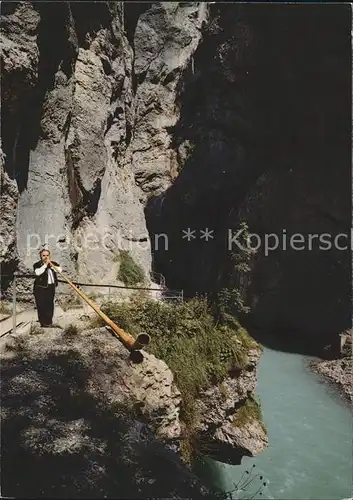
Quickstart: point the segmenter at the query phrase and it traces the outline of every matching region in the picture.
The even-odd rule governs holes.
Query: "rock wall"
[[[176,161],[169,130],[177,121],[179,114],[176,98],[179,83],[188,67],[201,37],[201,28],[207,17],[207,5],[194,3],[125,4],[117,2],[46,4],[26,2],[13,2],[2,9],[2,52],[3,58],[2,107],[3,148],[5,155],[3,191],[6,219],[12,218],[16,206],[16,221],[3,230],[3,275],[18,267],[31,268],[41,245],[47,242],[56,258],[72,276],[88,278],[95,282],[115,282],[117,273],[116,256],[118,249],[127,249],[148,274],[151,267],[151,248],[144,213],[144,205],[148,197],[167,188],[176,174]],[[12,190],[7,187],[7,177],[13,184]]]
[[[254,397],[257,380],[257,368],[261,353],[259,349],[253,348],[248,350],[248,361],[244,369],[237,373],[230,374],[221,384],[216,385],[201,393],[197,403],[199,418],[196,426],[199,436],[208,453],[220,461],[239,465],[244,456],[257,456],[268,446],[268,438],[266,430],[260,416],[252,413],[247,410],[250,398]],[[242,422],[237,421],[238,411],[245,413]]]
[[[21,166],[15,167],[14,157],[18,151],[17,147],[21,126],[21,122],[25,114],[29,97],[34,90],[38,80],[37,68],[39,59],[36,41],[36,33],[39,23],[39,15],[31,4],[7,4],[2,6],[1,27],[1,50],[2,68],[1,91],[1,115],[2,119],[1,128],[1,146],[3,151],[1,155],[1,261],[2,286],[6,286],[11,280],[11,276],[2,276],[6,274],[11,274],[17,267],[19,263],[17,247],[17,241],[16,218],[19,190],[17,179],[21,177]],[[21,161],[24,155],[20,155]]]
[[[351,264],[349,255],[351,210],[351,150],[350,123],[351,96],[350,39],[351,12],[349,6],[317,5],[215,5],[210,6],[210,23],[194,56],[194,74],[184,79],[178,98],[181,108],[180,119],[173,131],[180,173],[173,185],[162,195],[149,201],[146,213],[150,234],[167,233],[169,242],[169,250],[154,248],[155,268],[166,276],[169,287],[184,288],[186,293],[213,292],[223,287],[242,287],[244,300],[252,309],[251,322],[261,330],[275,331],[282,337],[301,338],[300,342],[308,349],[310,343],[319,346],[335,343],[339,332],[351,325]],[[261,246],[250,260],[250,274],[235,270],[233,255],[239,251],[228,235],[235,235],[243,221],[261,240]],[[278,249],[265,252],[264,237],[273,233],[279,238]],[[288,238],[297,233],[304,237],[304,249],[291,249]],[[319,250],[318,237],[309,240],[309,234],[326,234],[331,238],[331,249],[326,244]],[[346,234],[337,241],[345,251],[333,247],[334,238],[341,233]],[[214,232],[209,240],[200,232],[208,228]],[[189,228],[195,231],[188,241],[183,231]],[[281,242],[287,233],[287,247]]]
[[[2,216],[0,220],[1,255],[1,262],[5,261],[11,264],[7,271],[12,272],[15,270],[17,262],[16,257],[16,214],[17,194],[18,196],[16,181],[12,180],[3,168],[4,162],[4,158],[1,151],[1,163],[0,167],[2,196],[1,195],[2,212]]]

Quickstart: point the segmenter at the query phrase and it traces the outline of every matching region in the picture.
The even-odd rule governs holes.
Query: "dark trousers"
[[[47,287],[42,287],[38,286],[34,287],[34,293],[39,321],[41,326],[46,325],[51,325],[53,316],[54,309],[54,305],[55,285],[50,283]]]

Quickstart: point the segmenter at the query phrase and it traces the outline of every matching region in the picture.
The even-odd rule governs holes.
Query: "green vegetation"
[[[119,257],[118,259],[120,263],[117,279],[123,282],[127,286],[134,286],[145,282],[145,275],[143,270],[140,265],[135,262],[130,254],[128,250],[119,250]]]
[[[76,325],[72,324],[70,324],[64,329],[63,334],[64,337],[71,338],[76,336],[78,332],[78,329]]]
[[[148,290],[133,290],[130,296],[130,300],[135,301],[146,301],[150,299],[151,297],[150,291]]]
[[[82,306],[83,299],[79,298],[76,294],[74,295],[69,295],[69,296],[65,298],[59,297],[58,302],[60,306],[65,312],[70,309],[76,309]]]
[[[235,268],[238,272],[246,273],[250,271],[250,264],[252,257],[256,254],[256,250],[252,248],[249,242],[250,238],[250,234],[248,225],[246,221],[241,221],[240,225],[236,229],[236,233],[240,232],[238,239],[239,243],[243,247],[233,252],[231,257],[233,262],[234,262]]]
[[[221,393],[225,400],[226,399],[227,399],[229,395],[229,392],[227,387],[225,383],[222,382],[219,387]]]
[[[105,324],[102,318],[96,314],[91,317],[90,318],[89,323],[89,327],[92,328],[100,328],[104,326]]]
[[[246,222],[242,221],[239,226],[234,230],[239,234],[238,241],[243,248],[238,248],[231,253],[230,266],[227,273],[227,286],[218,292],[212,299],[215,314],[222,321],[233,321],[234,316],[242,316],[246,315],[250,312],[250,308],[245,303],[245,296],[246,284],[248,279],[248,275],[251,269],[250,264],[256,252],[251,246],[249,242],[250,234],[248,226]]]
[[[217,294],[214,304],[216,316],[223,322],[234,322],[234,314],[249,314],[250,308],[245,305],[242,298],[241,294],[239,290],[235,288],[222,288]]]
[[[35,324],[32,323],[30,329],[30,334],[33,335],[43,334],[43,329],[39,326]]]
[[[0,301],[0,314],[12,315],[12,308],[7,304],[2,301]]]
[[[232,422],[232,425],[236,427],[243,427],[248,422],[252,420],[258,420],[262,426],[262,414],[260,405],[255,398],[250,397],[245,400],[243,405],[237,410]]]
[[[182,395],[182,418],[190,431],[196,416],[195,401],[200,391],[222,381],[228,374],[229,370],[239,370],[245,367],[248,362],[247,353],[249,346],[253,347],[257,346],[234,318],[233,324],[222,324],[215,319],[206,301],[197,299],[191,300],[182,304],[168,304],[156,301],[135,299],[129,302],[120,304],[108,303],[102,306],[102,310],[123,329],[135,336],[143,331],[151,336],[149,351],[166,362],[174,374],[177,385]]]
[[[23,353],[25,352],[27,348],[27,344],[26,339],[24,336],[18,336],[20,337],[16,337],[11,341],[6,343],[5,346],[5,350],[7,351],[19,353]]]

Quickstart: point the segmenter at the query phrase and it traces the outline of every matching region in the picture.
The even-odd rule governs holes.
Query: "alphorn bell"
[[[55,272],[59,274],[70,286],[87,304],[91,306],[94,311],[101,317],[107,326],[111,328],[111,329],[119,339],[129,350],[133,351],[141,349],[149,344],[150,338],[148,334],[144,333],[139,334],[136,339],[119,327],[104,313],[100,309],[100,308],[66,277],[51,263],[51,267],[53,268]]]

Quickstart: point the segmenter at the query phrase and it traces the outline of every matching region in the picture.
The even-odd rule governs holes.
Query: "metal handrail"
[[[156,279],[156,281],[160,283],[158,284],[163,287],[167,286],[166,285],[166,281],[164,275],[160,273],[154,271],[150,271],[150,276],[152,279]]]
[[[160,291],[160,288],[140,287],[124,286],[120,285],[106,284],[100,284],[84,283],[76,281],[72,281],[75,285],[91,287],[115,288],[124,289],[143,290]],[[15,273],[11,275],[2,274],[2,276],[16,276],[16,278],[30,278],[32,279],[36,277],[36,276],[37,275],[28,273],[26,274],[19,273]],[[66,283],[64,280],[58,279],[58,282],[62,283]]]
[[[77,281],[71,281],[76,286],[92,287],[109,288],[109,297],[111,288],[131,290],[153,291],[161,293],[161,298],[163,301],[163,298],[170,299],[174,298],[183,301],[184,299],[184,290],[169,290],[166,286],[162,284],[162,288],[138,287],[128,286],[109,284],[100,284],[84,283]],[[24,278],[33,279],[37,276],[33,273],[23,273],[15,272],[12,274],[3,274],[0,276],[4,276],[16,278]],[[58,278],[58,283],[66,283],[66,281]],[[164,279],[163,275],[159,273],[155,273],[153,274],[158,275]],[[13,293],[16,293],[14,287],[13,288]]]

